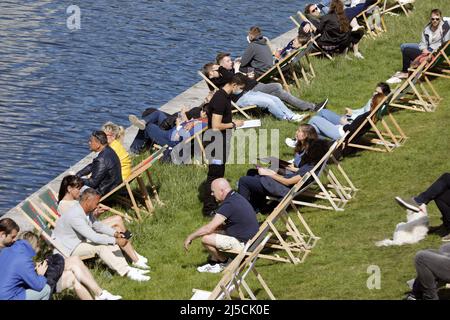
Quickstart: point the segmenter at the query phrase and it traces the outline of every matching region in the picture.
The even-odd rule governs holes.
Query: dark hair
[[[208,63],[204,65],[202,69],[202,73],[208,78],[209,78],[209,73],[214,65],[214,63]]]
[[[440,9],[434,9],[432,10],[431,11],[430,16],[434,14],[439,15],[441,17],[442,17],[442,13]]]
[[[13,220],[9,218],[4,218],[0,220],[0,232],[4,232],[7,236],[8,235],[14,230],[16,230],[18,233],[20,230],[20,228],[17,223]]]
[[[252,26],[249,31],[248,33],[252,36],[252,39],[257,39],[261,37],[262,37],[262,30],[257,26]]]
[[[97,139],[100,144],[104,146],[108,144],[107,137],[105,133],[106,132],[100,131],[93,131],[91,135],[93,137]]]
[[[305,133],[306,137],[304,141],[299,141],[298,139],[295,148],[295,153],[300,153],[304,151],[309,147],[309,143],[314,140],[318,140],[318,135],[316,130],[312,125],[308,124],[302,124],[299,126],[304,133]]]
[[[73,175],[69,175],[64,177],[61,183],[60,188],[58,194],[58,203],[62,200],[67,193],[68,191],[68,187],[76,188],[81,189],[81,188],[84,184],[81,178],[77,176]]]
[[[232,54],[228,53],[221,52],[217,54],[216,59],[216,63],[219,64],[220,64],[220,62],[223,58],[228,57]]]
[[[307,15],[311,14],[310,13],[310,8],[316,4],[309,3],[311,4],[307,4],[304,10],[304,14]]]
[[[376,86],[381,88],[384,95],[387,96],[391,93],[391,91],[390,87],[387,83],[383,82],[381,82],[377,84],[378,85]]]
[[[326,140],[321,139],[317,139],[315,140],[311,140],[307,142],[309,146],[305,151],[305,153],[302,157],[301,163],[299,167],[305,164],[310,164],[314,165],[318,163],[328,151],[330,146],[330,142]]]
[[[98,191],[92,188],[87,188],[81,195],[80,199],[80,203],[85,201],[90,198],[94,196],[96,196],[100,197],[101,195]]]
[[[240,73],[238,73],[234,75],[233,76],[228,83],[231,84],[235,84],[239,86],[245,86],[247,82],[247,78],[244,74]]]
[[[335,13],[337,16],[340,27],[340,31],[343,32],[348,32],[350,29],[350,25],[348,20],[344,12],[344,5],[342,1],[340,0],[332,0],[331,4],[330,5],[329,14],[331,14]]]

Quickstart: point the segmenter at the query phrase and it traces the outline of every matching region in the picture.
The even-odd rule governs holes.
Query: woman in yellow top
[[[120,159],[122,176],[122,181],[126,180],[131,173],[131,159],[129,154],[124,147],[121,142],[124,136],[125,131],[123,127],[115,124],[111,122],[106,122],[102,127],[102,131],[104,131],[107,137],[109,146],[113,149],[119,158]]]

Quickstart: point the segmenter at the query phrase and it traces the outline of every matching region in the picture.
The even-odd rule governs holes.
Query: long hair
[[[83,183],[82,179],[74,175],[69,175],[64,177],[61,183],[61,184],[58,195],[58,203],[62,200],[67,193],[68,191],[68,187],[76,188],[80,189],[83,185]]]
[[[372,98],[370,108],[370,112],[372,112],[382,101],[386,96],[382,93],[376,93]],[[372,119],[375,123],[378,119],[377,114],[374,114],[372,118]]]
[[[331,143],[326,140],[318,139],[314,140],[309,141],[309,146],[306,150],[304,156],[303,156],[301,161],[300,166],[307,164],[311,164],[314,165],[318,163],[328,151]]]
[[[123,138],[125,134],[125,130],[124,127],[118,125],[112,122],[108,121],[102,127],[102,131],[106,132],[104,133],[111,132],[115,137],[115,139],[121,141]]]
[[[301,153],[306,150],[309,146],[310,142],[318,139],[318,135],[317,132],[313,126],[308,124],[303,124],[299,126],[299,128],[306,136],[303,142],[298,140],[295,147],[295,153]]]
[[[344,6],[342,1],[340,0],[332,0],[330,7],[329,14],[331,14],[335,13],[337,16],[340,27],[340,31],[343,32],[348,32],[350,29],[350,25],[348,20],[344,12]]]

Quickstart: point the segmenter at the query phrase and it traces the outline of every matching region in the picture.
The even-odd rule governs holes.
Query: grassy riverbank
[[[330,212],[307,208],[302,211],[311,228],[321,239],[303,265],[292,265],[259,260],[258,269],[278,299],[400,299],[407,288],[405,282],[414,277],[413,256],[419,249],[441,246],[440,237],[429,236],[418,244],[399,247],[376,248],[374,242],[391,236],[396,224],[405,219],[405,211],[395,204],[394,195],[414,195],[422,190],[448,169],[450,114],[450,81],[435,80],[434,84],[444,99],[435,113],[423,113],[404,111],[396,113],[396,118],[409,138],[405,145],[389,154],[385,154],[366,151],[344,159],[343,165],[355,184],[360,190],[355,199],[348,204],[344,212]],[[160,187],[159,194],[166,205],[157,209],[154,216],[130,227],[135,235],[134,243],[139,252],[149,258],[152,279],[146,283],[138,283],[111,274],[103,267],[94,267],[96,278],[105,288],[128,299],[189,299],[193,288],[211,290],[220,279],[220,275],[197,273],[195,268],[205,262],[206,255],[197,239],[187,254],[183,248],[183,241],[188,234],[209,220],[202,217],[197,188],[206,176],[206,168],[199,166],[159,166],[154,175]],[[361,50],[366,59],[349,61],[339,57],[334,61],[313,59],[317,75],[312,84],[294,92],[306,100],[319,101],[326,97],[330,99],[329,108],[341,112],[347,107],[360,107],[368,100],[377,82],[385,80],[401,66],[400,44],[404,42],[418,42],[423,26],[427,23],[430,10],[436,7],[441,8],[444,14],[450,14],[449,0],[418,0],[412,16],[386,17],[388,32],[375,40],[366,38],[362,41]],[[283,144],[285,136],[293,136],[296,129],[296,124],[277,121],[269,117],[263,117],[263,127],[269,129],[276,128],[280,129],[280,156],[289,160],[292,150]],[[381,290],[369,290],[366,285],[369,265],[378,265],[381,270]],[[250,165],[227,165],[226,176],[235,185],[240,176],[245,174]],[[432,226],[438,224],[440,215],[434,204],[430,204],[429,211]],[[260,292],[262,300],[267,297]]]

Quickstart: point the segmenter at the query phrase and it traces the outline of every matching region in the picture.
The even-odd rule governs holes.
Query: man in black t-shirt
[[[209,131],[204,135],[214,137],[207,149],[214,151],[208,158],[208,175],[205,184],[205,191],[203,203],[203,214],[209,216],[214,215],[214,211],[217,207],[214,197],[211,196],[211,185],[212,181],[218,178],[224,177],[225,169],[225,164],[227,157],[227,150],[229,150],[229,145],[232,130],[243,125],[243,120],[237,120],[233,121],[232,114],[231,95],[241,93],[245,85],[244,75],[238,74],[230,79],[222,88],[215,93],[210,102],[207,110]]]
[[[232,190],[227,180],[220,178],[213,181],[211,187],[212,193],[217,201],[221,203],[213,219],[208,224],[203,226],[188,236],[184,242],[184,246],[187,251],[193,240],[201,237],[203,245],[210,254],[210,258],[207,264],[196,269],[200,272],[219,273],[226,267],[227,258],[219,251],[234,250],[242,250],[246,242],[253,238],[258,231],[259,225],[256,218],[256,214],[251,205],[247,200],[238,193]],[[222,227],[224,229],[219,231]]]

